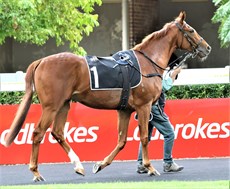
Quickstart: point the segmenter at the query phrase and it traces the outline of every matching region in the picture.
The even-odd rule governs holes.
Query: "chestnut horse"
[[[34,176],[34,181],[43,181],[44,179],[38,171],[38,157],[40,144],[47,129],[52,125],[52,135],[58,142],[67,154],[71,162],[75,164],[75,172],[84,176],[84,169],[77,155],[66,141],[63,133],[64,127],[70,107],[70,102],[72,99],[87,106],[98,109],[117,109],[119,103],[122,90],[118,89],[114,90],[91,90],[90,85],[90,79],[88,67],[85,58],[74,54],[65,52],[49,56],[33,62],[27,69],[25,80],[26,84],[25,94],[17,112],[8,134],[5,139],[4,145],[9,146],[13,141],[19,132],[27,115],[32,99],[33,91],[33,87],[36,91],[42,107],[42,115],[33,133],[33,137],[32,150],[29,167]],[[162,89],[162,77],[144,77],[144,75],[153,74],[162,75],[173,52],[177,49],[183,49],[202,60],[206,59],[212,49],[202,37],[190,26],[185,22],[186,12],[181,12],[177,18],[171,22],[166,24],[161,30],[154,32],[146,37],[140,44],[136,45],[133,49],[140,65],[142,76],[141,82],[137,87],[130,89],[127,107],[122,110],[118,110],[118,143],[112,152],[102,161],[95,164],[92,171],[96,173],[107,166],[110,165],[119,152],[123,149],[126,143],[127,134],[130,117],[132,112],[136,111],[138,115],[138,122],[140,133],[140,138],[143,149],[143,164],[149,170],[148,175],[159,175],[158,171],[151,165],[148,155],[148,123],[151,106],[158,99]]]

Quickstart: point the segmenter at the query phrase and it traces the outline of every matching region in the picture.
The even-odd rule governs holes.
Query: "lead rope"
[[[194,56],[193,53],[187,52],[186,53],[182,55],[178,58],[169,64],[171,65],[176,61],[182,57],[182,56],[186,55],[179,63],[179,64],[174,67],[176,68],[168,69],[167,72],[164,77],[171,71],[172,71],[183,65],[187,59]]]

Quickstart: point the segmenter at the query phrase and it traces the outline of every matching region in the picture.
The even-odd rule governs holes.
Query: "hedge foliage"
[[[167,99],[190,99],[211,98],[229,98],[230,96],[230,84],[212,84],[208,85],[193,85],[179,86],[175,86],[170,90],[167,93]],[[0,104],[19,104],[24,94],[24,92],[1,92],[0,95]],[[35,93],[33,97],[33,103],[39,103],[39,101]]]
[[[229,98],[230,96],[230,85],[229,83],[227,84],[218,84],[200,85],[191,85],[175,86],[168,91],[167,94],[167,99],[192,99],[211,98]]]

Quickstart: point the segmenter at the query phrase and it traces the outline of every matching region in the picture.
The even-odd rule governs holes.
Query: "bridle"
[[[203,40],[202,36],[199,40],[197,44],[189,34],[188,32],[183,29],[186,24],[186,22],[183,22],[185,23],[181,26],[178,22],[175,22],[175,24],[180,31],[181,31],[183,35],[187,40],[192,48],[193,52],[192,54],[192,58],[195,58],[199,52],[200,44],[201,44]],[[179,47],[180,49],[183,43],[183,39],[182,37],[181,45]],[[192,33],[194,32],[194,29],[193,29],[189,32]]]
[[[179,46],[180,50],[183,43],[183,39],[186,38],[186,39],[189,43],[192,48],[192,52],[186,52],[179,57],[175,60],[172,62],[168,63],[168,66],[170,66],[174,64],[177,60],[182,59],[176,66],[176,67],[180,67],[189,57],[195,58],[199,52],[200,44],[201,44],[203,40],[202,36],[199,40],[198,43],[196,43],[189,33],[183,29],[184,27],[187,23],[185,21],[184,24],[182,26],[177,22],[175,20],[175,24],[178,28],[181,33],[182,31],[183,36],[181,41],[181,45]],[[141,51],[138,50],[139,54],[140,53],[155,66],[165,71],[165,70],[169,71],[173,69],[169,69],[161,67],[145,54],[145,52]],[[149,76],[147,77],[152,77],[155,75],[153,74],[148,74]],[[189,32],[192,33],[194,32],[194,29],[193,29]]]

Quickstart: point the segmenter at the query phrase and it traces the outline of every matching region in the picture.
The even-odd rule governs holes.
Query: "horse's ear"
[[[186,12],[185,11],[181,11],[178,17],[179,20],[178,20],[182,25],[183,23],[183,22],[186,18]]]

